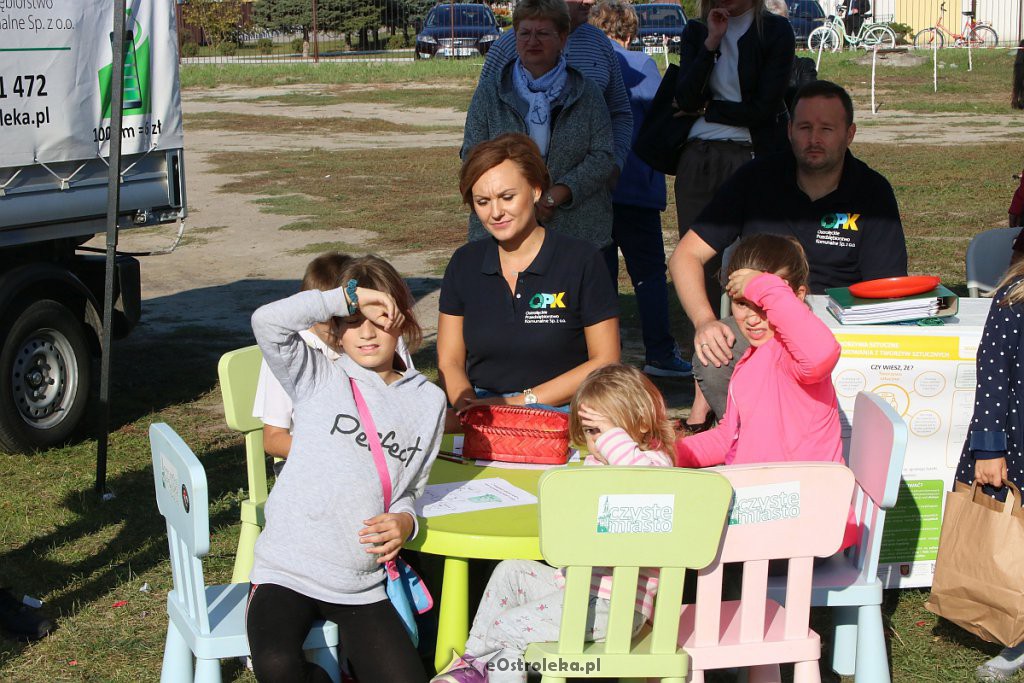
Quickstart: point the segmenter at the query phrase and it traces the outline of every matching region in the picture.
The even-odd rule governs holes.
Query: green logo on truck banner
[[[126,32],[126,50],[124,68],[123,111],[124,115],[147,114],[151,113],[151,47],[149,37],[141,38],[142,28],[139,22],[132,22],[131,10],[127,10],[126,27],[130,27]],[[109,64],[99,70],[98,76],[101,98],[103,119],[110,119],[112,94],[111,87],[113,65]],[[112,45],[113,33],[110,37]]]

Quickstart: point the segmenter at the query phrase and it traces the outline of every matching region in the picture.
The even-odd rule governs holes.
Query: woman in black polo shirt
[[[465,160],[460,173],[460,191],[465,202],[471,205],[491,237],[466,244],[454,253],[444,275],[440,297],[437,347],[439,375],[450,402],[458,411],[474,404],[533,404],[558,407],[568,403],[580,382],[594,369],[620,360],[617,295],[598,249],[591,244],[541,227],[536,220],[536,204],[550,185],[550,177],[536,144],[524,134],[506,134],[475,146]]]

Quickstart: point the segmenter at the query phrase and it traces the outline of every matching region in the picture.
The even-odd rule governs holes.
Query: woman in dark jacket
[[[787,19],[770,13],[765,9],[764,0],[700,0],[700,20],[689,20],[683,35],[675,100],[683,115],[679,121],[687,128],[688,138],[682,150],[675,180],[675,189],[680,238],[686,233],[719,187],[736,169],[754,156],[785,148],[788,116],[784,98],[790,79],[795,50],[794,32]],[[715,301],[721,296],[721,287],[715,276],[721,265],[720,256],[707,263],[705,282],[710,300]],[[709,407],[698,391],[688,424],[708,423]]]
[[[783,148],[786,143],[786,125],[789,120],[783,99],[789,83],[795,50],[794,34],[787,19],[768,13],[763,6],[763,0],[720,0],[712,10],[712,0],[701,0],[701,20],[689,20],[683,36],[675,101],[681,110],[691,116],[682,117],[683,125],[689,127],[688,143],[684,148],[676,181],[676,192],[693,205],[680,210],[680,233],[685,230],[731,171],[753,156]],[[701,179],[691,170],[696,157],[705,157],[701,150],[713,148],[729,160],[714,188],[702,188],[707,197],[701,203],[693,192],[693,184]],[[707,171],[717,171],[702,164]]]

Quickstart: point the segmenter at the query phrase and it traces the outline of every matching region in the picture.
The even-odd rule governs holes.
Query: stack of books
[[[955,315],[958,308],[958,296],[939,284],[934,290],[916,295],[894,298],[861,298],[853,296],[847,288],[832,288],[825,290],[828,297],[827,309],[841,324],[848,325],[883,324],[922,319],[932,317],[945,317]]]

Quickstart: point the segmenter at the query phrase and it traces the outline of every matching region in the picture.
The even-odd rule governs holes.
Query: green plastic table
[[[462,653],[469,631],[468,578],[468,559],[542,559],[539,546],[537,505],[533,504],[419,519],[420,530],[416,538],[405,545],[409,549],[445,557],[434,665],[439,670],[448,664],[452,650]],[[456,463],[438,458],[432,468],[428,483],[443,483],[488,478],[501,478],[526,491],[536,495],[539,478],[544,469],[508,469]]]

